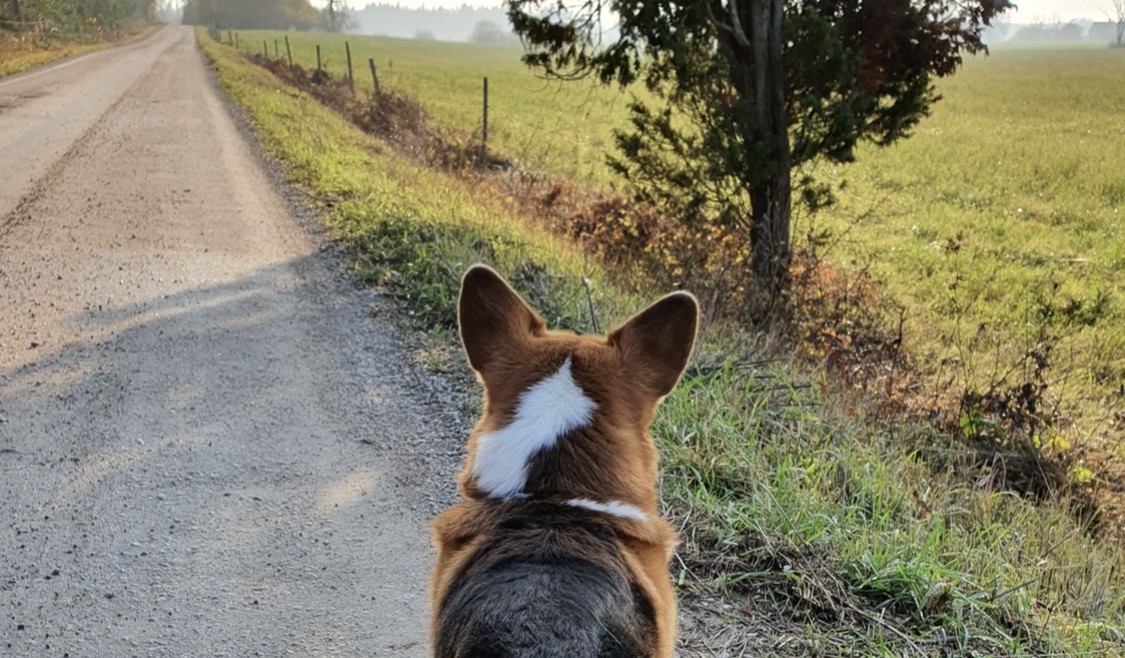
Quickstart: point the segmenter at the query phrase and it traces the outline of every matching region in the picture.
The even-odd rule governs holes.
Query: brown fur
[[[471,436],[465,465],[458,479],[463,500],[437,517],[432,530],[438,556],[431,583],[435,640],[445,597],[483,554],[493,555],[524,551],[508,529],[514,519],[543,519],[543,523],[584,523],[598,533],[603,525],[617,549],[610,552],[552,534],[551,553],[597,565],[628,580],[642,600],[636,603],[652,617],[651,655],[662,658],[672,656],[676,622],[676,601],[667,568],[677,538],[671,527],[659,517],[656,491],[658,456],[647,430],[658,402],[676,385],[694,343],[698,311],[693,296],[677,292],[660,300],[605,337],[546,330],[545,322],[492,270],[478,265],[465,274],[459,306],[459,327],[469,361],[484,386],[485,409]],[[559,437],[557,445],[530,458],[525,492],[529,498],[504,501],[492,499],[478,485],[472,472],[479,436],[506,427],[515,414],[522,393],[556,371],[569,355],[572,360],[572,379],[597,406],[590,424]],[[628,504],[646,513],[645,521],[562,505],[562,501],[578,498]]]

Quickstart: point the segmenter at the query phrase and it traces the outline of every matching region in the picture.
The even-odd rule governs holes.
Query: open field
[[[865,148],[854,166],[821,172],[828,179],[848,185],[839,194],[840,204],[824,215],[807,219],[798,230],[826,228],[839,242],[829,257],[865,265],[884,291],[907,309],[907,339],[913,352],[936,379],[961,387],[987,385],[1031,350],[1052,345],[1046,377],[1052,386],[1046,397],[1062,396],[1065,418],[1082,418],[1076,435],[1119,451],[1125,427],[1115,413],[1125,408],[1125,124],[1112,118],[1125,106],[1125,88],[1118,83],[1125,71],[1125,52],[1101,48],[1080,50],[998,50],[989,57],[969,60],[964,70],[938,86],[944,98],[911,139],[886,149]]]
[[[1125,388],[1125,150],[1125,125],[1118,118],[1125,101],[1125,54],[1107,48],[1062,50],[1000,49],[988,57],[969,59],[964,69],[938,85],[943,98],[911,139],[889,148],[866,147],[855,164],[810,171],[821,181],[833,183],[839,204],[812,217],[798,212],[794,228],[798,245],[813,235],[819,256],[875,279],[888,305],[905,309],[905,342],[927,387],[917,405],[929,405],[955,415],[964,392],[1003,394],[1028,383],[1043,387],[1036,406],[1055,421],[1030,431],[1029,441],[1052,446],[1084,446],[1090,455],[1073,460],[1072,477],[1085,483],[1098,476],[1106,489],[1125,494]],[[383,84],[415,96],[436,121],[478,138],[481,125],[481,77],[490,78],[490,145],[525,168],[611,190],[615,184],[603,161],[615,126],[624,125],[626,93],[582,83],[560,86],[536,78],[518,60],[520,49],[383,38],[289,33],[295,63],[315,67],[315,45],[320,43],[326,71],[345,73],[344,40],[351,42],[359,91],[372,88],[366,58],[375,57]],[[282,33],[242,32],[240,45],[260,53],[264,39],[271,51]]]
[[[888,424],[826,398],[821,373],[804,371],[772,356],[756,336],[714,325],[705,333],[693,370],[662,407],[654,430],[663,458],[663,495],[668,513],[683,530],[684,543],[674,567],[685,603],[683,656],[730,655],[877,655],[1072,656],[1125,655],[1125,563],[1117,545],[1089,536],[1059,501],[1036,504],[999,487],[991,469],[960,462],[958,444],[921,425]],[[361,280],[392,290],[429,327],[451,327],[457,276],[474,260],[492,263],[557,324],[589,330],[581,277],[590,274],[603,327],[641,304],[607,285],[607,277],[573,247],[537,230],[504,199],[467,180],[411,165],[380,140],[365,135],[306,95],[201,36],[225,90],[247,113],[266,149],[284,163],[288,177],[315,201],[348,250],[350,265]],[[436,340],[422,360],[429,367],[464,373],[464,362],[443,340]],[[702,621],[696,597],[717,591],[731,603],[713,627]],[[447,45],[372,40],[378,43],[440,50]],[[393,70],[403,71],[408,56],[395,50]],[[576,133],[551,138],[585,140]]]
[[[373,85],[367,60],[374,57],[381,85],[407,93],[418,100],[437,122],[460,129],[478,139],[481,133],[483,78],[489,77],[489,143],[500,152],[521,162],[525,167],[542,170],[555,175],[589,181],[608,186],[612,180],[603,160],[607,149],[613,149],[612,129],[625,121],[623,94],[586,83],[563,85],[538,78],[519,62],[520,48],[432,42],[393,38],[291,33],[289,37],[294,63],[311,69],[316,67],[316,45],[320,44],[323,68],[334,75],[347,75],[345,40],[351,45],[356,89],[369,92]],[[241,31],[238,44],[248,51],[262,53],[264,39],[272,56],[276,38],[281,56],[285,57],[284,33],[264,31]]]

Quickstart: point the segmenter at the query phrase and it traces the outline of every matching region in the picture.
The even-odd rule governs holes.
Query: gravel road
[[[431,560],[425,521],[448,499],[464,426],[455,394],[415,366],[403,333],[389,322],[394,305],[343,280],[337,259],[312,222],[277,182],[219,93],[188,28],[167,27],[144,41],[0,81],[0,563],[0,656],[421,656],[426,654],[426,579]]]

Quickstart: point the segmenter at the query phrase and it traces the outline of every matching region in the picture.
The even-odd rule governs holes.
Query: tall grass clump
[[[847,416],[820,392],[820,381],[780,364],[747,367],[729,358],[708,369],[692,371],[663,405],[654,427],[663,458],[664,499],[671,515],[685,521],[683,568],[776,611],[783,619],[795,617],[864,656],[882,652],[868,640],[884,626],[889,653],[908,656],[912,647],[927,646],[940,655],[1080,655],[1078,647],[1109,651],[1102,639],[1119,636],[1125,607],[1121,555],[1113,546],[1093,541],[1063,506],[1040,505],[996,486],[989,469],[937,471],[921,454],[940,445],[953,452],[958,446],[920,425],[892,426],[854,411]]]

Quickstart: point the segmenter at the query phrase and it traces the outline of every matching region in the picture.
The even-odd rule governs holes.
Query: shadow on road
[[[263,656],[337,643],[358,653],[408,655],[422,651],[426,617],[425,582],[430,561],[425,520],[450,498],[465,425],[450,390],[415,367],[394,328],[370,316],[393,311],[385,299],[347,287],[313,256],[255,270],[252,274],[159,297],[95,308],[67,317],[69,329],[83,338],[57,346],[47,345],[4,359],[15,364],[0,372],[0,491],[14,515],[10,531],[0,536],[4,583],[0,585],[0,619],[22,619],[29,640],[53,634],[61,647],[71,639],[103,656],[126,644],[155,652],[175,646],[179,655],[246,655],[268,644]]]

